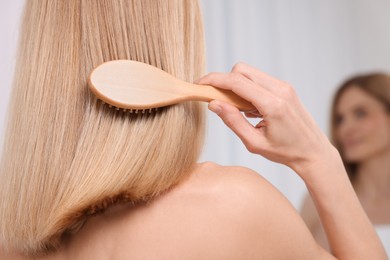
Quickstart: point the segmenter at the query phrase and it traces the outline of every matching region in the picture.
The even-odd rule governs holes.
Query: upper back
[[[68,254],[72,254],[72,259],[83,259],[90,258],[92,254],[96,259],[149,259],[237,259],[237,253],[242,254],[240,242],[242,220],[239,216],[243,213],[236,206],[232,207],[240,192],[234,185],[235,174],[241,172],[235,167],[223,167],[209,163],[202,163],[194,170],[187,179],[164,194],[147,204],[116,206],[102,215],[90,219],[78,235],[71,239],[67,246]]]
[[[209,163],[202,163],[184,181],[148,204],[115,206],[100,215],[90,218],[79,232],[70,237],[62,249],[55,254],[50,255],[48,259],[241,259],[278,258],[289,255],[291,259],[303,259],[311,254],[320,252],[298,214],[281,194],[258,174],[245,168],[237,167],[224,167]]]

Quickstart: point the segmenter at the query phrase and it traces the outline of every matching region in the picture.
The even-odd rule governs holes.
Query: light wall
[[[15,55],[17,47],[18,32],[20,19],[23,7],[24,0],[14,0],[12,1],[0,0],[0,148],[3,142],[3,135],[6,116],[6,111],[12,83],[14,64],[15,66]]]

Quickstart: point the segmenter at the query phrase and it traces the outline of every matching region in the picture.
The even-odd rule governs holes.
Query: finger
[[[249,151],[254,152],[255,142],[259,139],[258,133],[255,127],[252,126],[243,116],[237,108],[225,102],[215,100],[209,103],[209,109],[217,114],[223,121],[242,141]]]
[[[259,118],[264,117],[258,112],[246,112],[244,113],[246,117],[251,118]]]
[[[238,63],[232,67],[232,72],[237,73],[239,73],[243,75],[252,81],[262,86],[268,90],[272,92],[286,84],[286,83],[275,78],[247,64],[243,63]]]
[[[223,73],[213,72],[215,73],[210,73],[199,80],[199,84],[206,84],[214,86],[219,88],[231,90],[238,95],[247,100],[253,104],[259,109],[258,105],[262,108],[262,100],[270,99],[269,92],[265,89],[259,86],[252,81],[241,74],[237,73]]]

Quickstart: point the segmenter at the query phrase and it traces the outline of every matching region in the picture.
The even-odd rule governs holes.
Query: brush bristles
[[[102,105],[108,105],[109,108],[112,108],[118,111],[124,111],[122,112],[127,113],[134,114],[132,113],[138,114],[142,113],[143,114],[147,113],[151,114],[158,111],[160,109],[158,108],[140,109],[128,109],[120,108],[110,104],[103,102],[105,101],[100,100]]]

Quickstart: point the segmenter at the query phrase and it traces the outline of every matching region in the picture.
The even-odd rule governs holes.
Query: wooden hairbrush
[[[178,79],[164,71],[150,65],[140,62],[128,60],[116,60],[104,63],[95,68],[91,73],[88,80],[88,85],[97,98],[119,110],[134,112],[138,112],[139,110],[152,112],[154,108],[164,107],[186,101],[202,101],[209,102],[213,100],[219,100],[227,102],[235,106],[242,111],[250,111],[255,109],[253,105],[235,94],[231,91],[218,89],[208,85],[199,85],[186,82]]]

